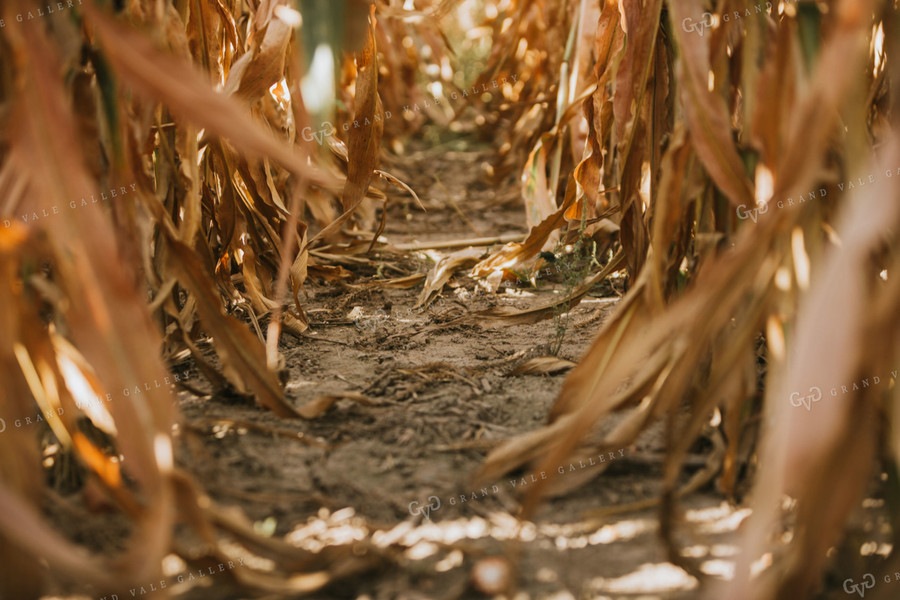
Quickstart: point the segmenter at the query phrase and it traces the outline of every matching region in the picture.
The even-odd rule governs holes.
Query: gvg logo
[[[737,207],[736,212],[739,219],[745,220],[748,218],[752,219],[755,224],[758,220],[759,215],[767,213],[769,207],[767,202],[763,201],[758,201],[755,209],[747,209],[746,205],[742,204]]]
[[[334,137],[338,130],[337,127],[329,121],[325,121],[321,125],[319,129],[315,131],[310,127],[304,127],[301,131],[301,136],[305,141],[310,142],[314,140],[321,145],[327,137]],[[368,117],[361,120],[355,120],[351,122],[347,122],[342,125],[343,132],[348,132],[351,127],[356,129],[370,127],[376,122],[380,122],[389,119],[393,116],[391,111],[386,111],[383,116],[376,114],[371,121]]]
[[[304,127],[301,131],[301,137],[306,141],[311,143],[314,139],[319,145],[323,144],[325,137],[334,136],[337,130],[331,122],[326,121],[322,123],[322,127],[317,131],[313,131],[311,127]]]
[[[797,392],[793,392],[790,397],[791,405],[795,407],[803,406],[810,412],[812,403],[818,402],[823,398],[822,390],[818,387],[814,386],[809,389],[810,394],[803,396]]]
[[[848,594],[859,593],[860,598],[864,598],[866,590],[874,588],[875,582],[875,576],[870,573],[866,573],[860,583],[854,583],[853,579],[848,579],[843,582],[843,590]]]
[[[381,309],[376,310],[370,317],[363,314],[361,307],[356,307],[347,317],[353,319],[357,329],[362,330],[368,329],[374,332],[381,326],[392,320],[413,319],[417,313],[413,308],[406,308],[397,310],[391,309],[388,311]],[[432,306],[443,308],[445,305],[445,301],[439,297],[432,304]]]
[[[746,17],[750,17],[755,14],[767,13],[771,13],[773,6],[771,2],[767,2],[764,4],[760,3],[752,7],[747,7],[742,12],[738,10],[724,13],[720,16],[714,15],[708,12],[703,13],[704,20],[699,22],[694,22],[692,18],[688,17],[682,21],[682,27],[686,33],[695,32],[702,37],[706,29],[712,28],[718,25],[719,21],[726,22],[736,22]],[[784,0],[784,3],[789,4],[798,0]]]
[[[695,32],[702,37],[706,29],[711,29],[714,25],[714,17],[711,13],[707,12],[702,15],[704,18],[702,21],[696,22],[690,17],[686,17],[682,22],[682,27],[684,31],[688,33]]]
[[[859,380],[843,385],[831,387],[828,391],[831,397],[836,397],[854,393],[881,384],[882,378],[876,375]],[[799,392],[793,392],[790,396],[790,401],[793,407],[798,407],[803,406],[810,412],[812,404],[820,401],[823,397],[823,390],[817,386],[809,387],[809,394],[804,395]],[[895,382],[898,380],[898,369],[894,369],[884,377]]]
[[[429,503],[422,506],[421,507],[419,501],[414,501],[409,504],[409,511],[412,516],[415,516],[424,514],[426,520],[430,520],[430,512],[439,510],[441,506],[440,498],[436,496],[432,496],[428,497]]]
[[[364,318],[361,316],[357,316],[354,320],[356,327],[361,330],[365,329],[369,329],[374,332],[382,325],[390,320],[390,316],[382,309],[378,309],[372,317],[368,318]]]

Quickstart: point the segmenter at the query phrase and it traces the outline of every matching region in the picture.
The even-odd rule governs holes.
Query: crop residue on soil
[[[471,312],[502,304],[524,308],[564,292],[560,281],[539,281],[537,286],[511,285],[489,293],[465,275],[454,276],[438,301],[424,309],[414,308],[422,285],[407,289],[379,287],[380,269],[363,266],[345,289],[309,281],[306,287],[311,328],[301,340],[286,335],[281,342],[288,372],[287,389],[297,406],[322,395],[358,395],[372,402],[344,399],[310,422],[285,422],[264,411],[220,398],[198,399],[183,394],[182,458],[215,501],[240,508],[262,529],[293,539],[327,538],[327,531],[348,526],[409,537],[409,551],[398,560],[408,568],[387,570],[334,584],[318,597],[449,598],[477,595],[468,577],[479,558],[513,552],[520,558],[519,586],[531,597],[618,597],[619,593],[641,591],[649,597],[681,598],[697,585],[695,580],[667,562],[657,538],[654,510],[645,509],[584,524],[584,511],[646,500],[658,493],[663,451],[661,432],[649,431],[638,444],[583,461],[560,465],[560,473],[584,475],[585,469],[604,474],[574,491],[545,502],[534,523],[520,524],[514,519],[522,492],[533,482],[523,473],[477,487],[472,478],[489,450],[502,441],[542,425],[566,375],[510,375],[514,368],[533,356],[544,356],[563,326],[560,358],[576,361],[588,346],[601,320],[614,307],[619,291],[607,285],[588,295],[571,313],[530,325],[506,325],[461,318]],[[500,191],[483,182],[476,166],[483,155],[462,145],[459,152],[419,153],[395,168],[419,191],[427,212],[411,208],[407,219],[402,203],[390,208],[385,235],[393,245],[525,232],[515,227],[522,219],[513,181]],[[686,503],[688,520],[723,522],[707,540],[707,552],[739,524],[742,517],[710,495],[697,494]],[[434,265],[422,257],[393,261],[390,277],[426,272]]]

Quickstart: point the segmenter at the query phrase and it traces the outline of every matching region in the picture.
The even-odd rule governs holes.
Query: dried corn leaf
[[[124,81],[139,91],[163,102],[174,112],[211,133],[225,137],[244,151],[270,157],[310,182],[329,187],[336,183],[334,179],[310,164],[298,154],[293,152],[266,132],[250,117],[239,103],[214,90],[204,82],[205,78],[188,65],[159,51],[142,36],[119,25],[90,4],[85,4],[85,10],[104,47],[109,50],[106,55]]]
[[[374,6],[370,14],[365,48],[356,55],[357,72],[356,91],[354,106],[354,121],[363,125],[352,129],[349,136],[348,151],[348,175],[342,197],[342,207],[345,213],[351,211],[359,205],[365,196],[379,159],[380,143],[384,126],[384,112],[378,93],[378,67],[374,35],[375,23]]]
[[[554,356],[541,356],[529,359],[514,369],[509,373],[510,376],[521,375],[534,375],[557,374],[567,371],[577,364]]]
[[[418,308],[427,306],[437,298],[444,286],[456,272],[475,264],[484,253],[484,249],[471,247],[456,252],[442,258],[438,261],[434,268],[427,276],[424,287],[414,307]]]
[[[197,299],[197,307],[202,319],[216,342],[216,350],[222,360],[225,375],[238,391],[244,393],[253,393],[261,405],[266,407],[281,417],[298,417],[299,413],[286,401],[276,375],[267,368],[264,350],[259,341],[253,337],[249,330],[233,317],[225,314],[212,282],[196,258],[187,247],[176,240],[171,240],[172,259],[169,266],[189,292]]]
[[[531,229],[525,241],[521,243],[508,243],[500,250],[473,267],[472,272],[472,277],[487,277],[492,274],[515,268],[533,257],[546,248],[553,232],[557,230],[565,221],[565,214],[575,199],[575,189],[574,180],[570,180],[563,205],[555,212]]]
[[[672,27],[680,50],[676,73],[682,94],[681,101],[693,146],[715,184],[735,206],[755,206],[753,188],[731,136],[732,131],[728,108],[721,95],[721,87],[710,90],[709,83],[712,76],[719,87],[724,84],[720,77],[716,78],[711,64],[707,37],[695,35],[684,27]],[[685,0],[671,4],[672,22],[681,24],[705,13],[701,0]]]
[[[625,256],[620,252],[615,255],[605,267],[595,274],[587,278],[566,297],[552,302],[527,309],[521,310],[506,306],[500,306],[472,313],[472,316],[483,319],[503,321],[505,325],[520,324],[531,324],[551,318],[576,306],[587,293],[591,290],[593,286],[621,268]]]
[[[813,410],[798,410],[791,400],[798,396],[836,389],[869,374],[872,364],[861,361],[872,341],[865,336],[869,302],[866,264],[889,231],[900,223],[900,206],[892,200],[900,191],[894,182],[885,179],[852,195],[837,227],[842,239],[841,248],[831,247],[821,273],[813,284],[800,309],[795,335],[796,341],[767,397],[767,409],[772,426],[763,450],[757,495],[754,499],[753,526],[742,535],[745,552],[732,588],[739,590],[748,577],[749,561],[764,552],[768,544],[766,535],[778,521],[783,495],[798,497],[801,519],[795,539],[795,553],[782,566],[779,594],[805,595],[817,581],[829,547],[837,541],[842,525],[865,489],[875,451],[874,438],[857,434],[874,426],[878,408],[870,388],[854,395],[858,400],[829,398],[815,405]],[[882,172],[900,163],[900,146],[894,141],[877,167],[873,165],[862,172]],[[843,485],[834,488],[835,477],[839,477]],[[821,501],[825,493],[829,502]]]

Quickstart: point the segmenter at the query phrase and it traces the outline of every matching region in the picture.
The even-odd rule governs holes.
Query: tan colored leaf
[[[544,249],[552,233],[558,229],[565,221],[565,213],[575,200],[575,190],[574,179],[570,179],[566,192],[566,197],[563,204],[558,210],[531,229],[524,243],[508,243],[502,249],[483,260],[472,268],[472,277],[484,277],[504,269],[512,269],[535,256]]]
[[[375,24],[374,5],[370,14],[366,45],[356,56],[357,71],[356,90],[353,121],[362,125],[351,128],[348,146],[348,175],[342,197],[342,209],[347,212],[358,206],[363,200],[379,160],[380,144],[384,126],[384,113],[378,93],[378,66],[374,36]]]
[[[759,556],[768,544],[767,534],[776,526],[783,496],[798,498],[803,523],[815,523],[815,527],[802,527],[798,532],[802,555],[784,566],[791,574],[780,582],[782,594],[805,595],[818,580],[829,547],[838,541],[844,522],[865,489],[876,450],[875,438],[858,433],[871,430],[880,413],[872,387],[841,398],[828,392],[875,374],[873,365],[860,362],[870,341],[864,324],[870,308],[866,268],[872,254],[900,221],[900,206],[894,200],[899,192],[895,180],[883,179],[858,191],[846,205],[837,227],[842,239],[841,248],[831,246],[820,273],[802,302],[794,335],[796,341],[766,395],[771,425],[762,453],[753,506],[753,527],[746,529],[741,543],[745,550],[732,586],[739,588],[749,575],[748,557]],[[882,172],[900,165],[900,147],[894,139],[882,160],[863,172]],[[813,396],[806,411],[797,398]],[[833,485],[837,477],[842,486]],[[827,493],[828,502],[821,501]]]
[[[240,321],[224,313],[221,301],[210,279],[192,252],[177,240],[171,240],[172,253],[169,268],[179,276],[179,280],[197,300],[197,308],[206,327],[215,340],[217,352],[222,359],[223,369],[230,382],[241,392],[254,394],[260,404],[282,417],[300,417],[299,413],[286,401],[276,375],[267,368],[264,348],[261,343]]]
[[[531,375],[558,374],[567,371],[577,364],[554,356],[542,356],[530,359],[517,367],[508,374],[511,375]]]
[[[500,320],[507,324],[531,324],[553,317],[563,311],[567,311],[578,304],[594,285],[622,268],[623,254],[619,251],[601,271],[587,278],[565,298],[528,309],[521,310],[506,306],[501,306],[471,313],[473,317],[494,320]]]
[[[257,30],[255,37],[263,39],[258,48],[253,48],[239,58],[228,75],[224,89],[226,94],[233,94],[249,102],[257,101],[273,84],[278,82],[283,76],[286,49],[291,38],[292,28],[275,15],[265,24],[262,31]]]
[[[470,247],[456,252],[440,259],[431,272],[427,276],[424,287],[416,303],[415,308],[426,306],[432,302],[440,293],[453,274],[476,263],[479,257],[484,254],[484,249]]]
[[[747,175],[732,138],[732,129],[728,109],[721,95],[721,86],[728,83],[719,81],[715,90],[709,90],[709,82],[711,69],[708,42],[709,38],[697,35],[681,26],[674,26],[673,30],[679,47],[679,57],[676,73],[679,81],[684,112],[693,145],[714,183],[734,205],[755,206],[753,186]],[[670,4],[672,22],[678,24],[695,19],[700,19],[704,12],[703,4],[698,0],[686,0]]]
[[[408,276],[386,280],[377,280],[372,284],[376,287],[380,287],[396,289],[409,289],[417,285],[425,280],[427,276],[424,274],[419,273]]]
[[[206,82],[206,78],[192,67],[160,51],[141,35],[116,23],[90,3],[85,3],[84,9],[96,31],[102,44],[108,51],[106,55],[124,81],[142,93],[164,102],[170,110],[211,133],[227,138],[243,151],[268,156],[311,182],[328,187],[337,182],[317,168],[309,165],[305,159],[262,129],[239,103],[223,94],[215,91]]]

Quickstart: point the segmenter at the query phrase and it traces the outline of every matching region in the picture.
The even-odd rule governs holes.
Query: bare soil
[[[562,339],[558,357],[577,362],[623,291],[616,279],[599,285],[570,313],[527,326],[460,318],[491,306],[531,307],[567,292],[565,280],[550,273],[535,285],[515,283],[490,292],[461,271],[452,278],[439,299],[424,309],[414,307],[423,284],[406,289],[384,287],[385,279],[430,272],[439,258],[454,250],[381,254],[343,264],[355,277],[338,283],[309,278],[305,306],[312,327],[300,339],[284,334],[280,350],[286,359],[287,396],[298,407],[324,395],[350,395],[313,420],[287,421],[242,400],[180,393],[176,460],[217,503],[246,515],[260,532],[312,550],[364,536],[393,540],[407,549],[383,569],[335,580],[308,598],[420,599],[484,598],[473,581],[473,569],[495,557],[510,568],[510,598],[677,600],[697,597],[697,580],[668,562],[658,534],[658,509],[634,507],[657,497],[665,448],[661,424],[644,434],[636,444],[583,461],[559,465],[566,474],[596,471],[597,476],[568,494],[545,501],[531,522],[516,520],[522,496],[531,483],[522,472],[482,486],[472,480],[490,449],[510,438],[541,427],[566,375],[511,375],[528,358],[546,355]],[[527,233],[517,184],[513,179],[500,186],[487,183],[489,148],[470,139],[452,139],[414,145],[386,168],[418,191],[426,210],[392,190],[384,236],[393,245]],[[682,500],[680,507],[689,537],[679,536],[711,574],[726,571],[735,549],[729,542],[747,513],[729,505],[710,485]],[[79,543],[115,555],[130,532],[114,515],[69,514],[49,509],[58,526]],[[169,591],[189,600],[246,598],[229,577],[218,576],[171,586]],[[631,510],[585,519],[586,511],[631,506]],[[704,464],[700,454],[689,459],[685,480]],[[138,586],[118,598],[155,597]],[[191,368],[189,385],[202,388],[201,377]],[[187,547],[198,542],[178,531],[177,538]],[[67,598],[97,600],[83,594]]]
[[[237,507],[276,536],[295,536],[362,523],[369,529],[391,531],[405,523],[425,540],[438,542],[433,548],[414,547],[396,568],[334,583],[313,598],[484,598],[472,585],[471,567],[485,557],[502,556],[518,566],[513,588],[519,598],[691,598],[697,581],[667,562],[657,535],[656,509],[650,508],[583,525],[584,511],[652,499],[659,488],[663,449],[661,433],[650,432],[636,444],[604,456],[603,474],[570,494],[545,502],[534,522],[519,528],[515,519],[522,490],[528,488],[522,473],[483,487],[471,481],[490,448],[508,438],[540,427],[566,376],[509,375],[526,358],[545,355],[558,334],[564,338],[559,356],[577,362],[619,296],[615,284],[600,286],[569,314],[532,325],[459,322],[458,317],[489,306],[508,305],[524,308],[566,291],[561,282],[548,279],[534,287],[518,284],[487,292],[461,271],[445,289],[440,300],[424,310],[414,308],[422,284],[407,290],[378,287],[383,278],[430,271],[434,263],[423,253],[412,253],[406,260],[348,266],[357,278],[344,286],[310,280],[306,308],[312,324],[303,340],[285,336],[281,349],[288,363],[288,392],[298,406],[320,395],[354,393],[375,401],[373,405],[343,399],[318,419],[288,424],[255,407],[185,396],[180,405],[185,421],[180,460],[217,502]],[[428,150],[414,151],[388,168],[416,188],[427,210],[423,213],[409,198],[391,202],[384,236],[393,244],[418,243],[525,232],[523,211],[514,180],[498,189],[485,181],[488,149],[461,138]],[[687,518],[708,532],[696,544],[714,562],[729,552],[723,541],[743,518],[711,491],[694,494],[685,504]],[[272,434],[266,428],[304,433],[302,439]],[[198,597],[222,597],[205,588]],[[582,464],[566,464],[565,469],[582,471]]]

